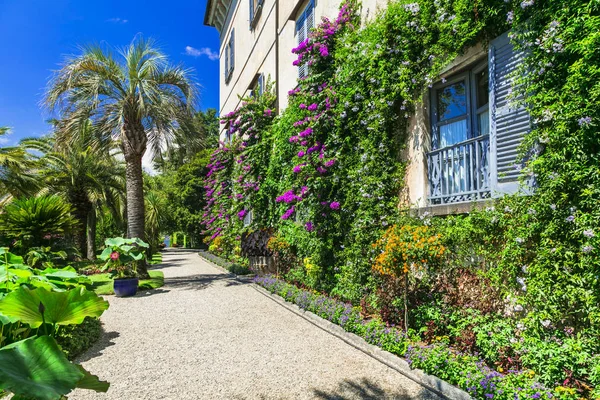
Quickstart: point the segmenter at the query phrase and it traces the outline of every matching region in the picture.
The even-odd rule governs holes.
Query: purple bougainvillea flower
[[[280,196],[276,198],[276,202],[284,202],[289,204],[290,203],[297,200],[301,200],[302,198],[296,195],[295,194],[293,190],[289,190],[281,196]]]
[[[300,173],[302,169],[302,167],[306,165],[307,164],[300,164],[293,167],[293,172],[296,173]]]
[[[241,220],[246,216],[247,212],[246,210],[240,210],[242,211],[238,212],[238,218]]]
[[[304,138],[309,136],[313,133],[313,129],[309,127],[305,130],[299,133],[299,136]]]
[[[299,151],[297,154],[298,157],[302,158],[305,154],[305,152],[303,151]]]
[[[332,160],[327,161],[325,164],[326,167],[330,167],[334,165],[336,161],[335,159],[330,159]]]
[[[301,109],[306,109],[306,104],[302,103],[299,105],[300,110]]]
[[[311,223],[310,221],[305,224],[305,227],[308,232],[312,232],[314,229],[312,222]]]
[[[289,142],[292,143],[297,143],[299,139],[299,137],[297,136],[292,136],[291,138],[290,136]]]
[[[316,103],[312,103],[314,104],[309,105],[307,109],[310,111],[314,111],[317,110],[318,105]]]
[[[281,217],[281,219],[286,220],[290,218],[293,214],[295,211],[295,207],[293,206],[287,210]]]
[[[264,115],[270,117],[271,117],[272,113],[272,110],[271,109],[267,109],[264,111]]]
[[[330,208],[334,210],[338,210],[340,207],[340,203],[336,201],[335,201],[331,203],[330,204]]]

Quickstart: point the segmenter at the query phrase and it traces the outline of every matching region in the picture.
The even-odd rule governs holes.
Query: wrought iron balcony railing
[[[490,197],[490,171],[489,160],[490,146],[489,135],[483,135],[446,147],[429,152],[427,156],[429,184],[429,203],[433,205],[472,201]]]

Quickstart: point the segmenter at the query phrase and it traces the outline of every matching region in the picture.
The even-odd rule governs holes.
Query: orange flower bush
[[[411,268],[418,269],[424,269],[434,267],[440,265],[447,250],[443,244],[441,235],[433,233],[431,228],[427,226],[392,225],[385,233],[373,246],[379,253],[376,257],[372,268],[378,274],[399,277],[409,272]]]

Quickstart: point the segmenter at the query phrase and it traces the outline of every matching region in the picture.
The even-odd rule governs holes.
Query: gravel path
[[[165,275],[165,287],[154,291],[138,293],[134,298],[109,297],[110,307],[101,318],[105,331],[101,340],[79,360],[89,371],[110,382],[111,386],[108,394],[98,394],[88,391],[75,391],[69,399],[387,399],[438,399],[432,394],[395,371],[308,322],[257,291],[251,285],[232,280],[192,252],[173,250],[164,253],[164,262],[160,267]]]

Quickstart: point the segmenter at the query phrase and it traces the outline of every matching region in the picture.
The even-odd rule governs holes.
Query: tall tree
[[[75,135],[81,123],[91,117],[100,132],[106,132],[119,141],[126,163],[127,224],[129,237],[145,238],[145,216],[142,159],[149,144],[154,154],[160,154],[162,144],[171,140],[176,129],[189,123],[191,111],[196,93],[196,86],[191,79],[190,70],[171,65],[164,54],[156,48],[153,41],[137,37],[129,46],[121,50],[115,55],[111,50],[95,46],[84,47],[81,55],[70,58],[50,82],[45,101],[51,109],[60,109],[65,125],[65,131]],[[144,264],[140,269],[141,275],[148,275]]]
[[[99,140],[93,129],[91,122],[87,121],[82,127],[75,139],[67,146],[58,146],[54,136],[41,138],[25,139],[21,142],[21,146],[26,149],[35,151],[34,156],[38,161],[36,172],[42,185],[42,190],[60,194],[71,204],[75,218],[78,222],[79,227],[76,231],[75,238],[75,243],[82,256],[87,255],[88,259],[95,260],[96,212],[104,205],[117,210],[118,199],[124,188],[124,168],[118,158],[114,156],[115,144],[111,141]],[[57,129],[61,126],[59,122]]]

